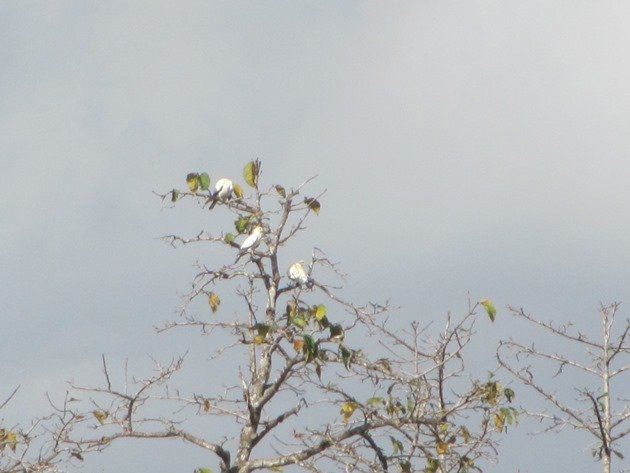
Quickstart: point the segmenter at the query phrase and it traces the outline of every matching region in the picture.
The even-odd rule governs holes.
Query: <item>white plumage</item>
[[[218,200],[224,203],[231,198],[233,190],[233,183],[230,179],[224,178],[220,178],[217,182],[213,191],[211,194],[212,200],[213,200],[210,206],[210,210],[215,206]]]
[[[241,250],[247,250],[256,246],[261,238],[263,230],[261,226],[256,226],[252,231],[248,237],[244,240],[240,247]]]
[[[305,269],[303,265],[304,261],[300,260],[300,261],[294,263],[288,268],[287,273],[288,277],[293,281],[301,285],[307,284],[309,279]]]

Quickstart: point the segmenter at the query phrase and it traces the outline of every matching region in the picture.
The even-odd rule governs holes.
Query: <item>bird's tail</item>
[[[210,196],[210,200],[212,200],[212,201],[209,207],[209,210],[212,210],[215,206],[218,200],[217,197],[217,193],[212,193]]]

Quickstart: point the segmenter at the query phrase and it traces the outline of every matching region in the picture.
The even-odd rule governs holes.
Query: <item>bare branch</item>
[[[11,393],[0,405],[0,409],[1,409],[6,405],[7,405],[17,392],[19,390],[20,386],[19,384]]]
[[[610,455],[610,450],[608,442],[608,437],[605,429],[604,422],[601,416],[598,404],[595,398],[591,393],[587,392],[586,395],[591,400],[593,405],[593,409],[597,419],[597,424],[599,428],[600,438],[602,442],[603,448],[607,455]]]

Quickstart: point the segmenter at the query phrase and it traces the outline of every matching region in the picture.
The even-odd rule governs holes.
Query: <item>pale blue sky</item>
[[[321,213],[300,241],[308,252],[313,245],[322,248],[348,272],[348,293],[357,301],[390,299],[402,308],[398,317],[438,320],[447,311],[465,308],[468,290],[473,298],[493,297],[503,318],[506,304],[526,307],[541,318],[568,319],[596,328],[599,301],[630,301],[630,203],[628,187],[630,180],[630,4],[619,2],[500,1],[332,2],[185,2],[7,1],[0,3],[0,201],[0,250],[3,386],[23,385],[6,418],[11,419],[45,408],[43,392],[63,392],[65,379],[92,382],[98,376],[101,352],[121,363],[126,357],[146,366],[146,353],[167,357],[199,341],[151,336],[151,327],[172,316],[193,272],[197,250],[174,251],[154,238],[165,233],[192,233],[200,230],[199,214],[187,208],[164,212],[152,191],[181,186],[187,171],[206,170],[214,177],[240,175],[243,163],[257,157],[263,161],[264,179],[292,186],[317,173],[314,189],[326,188]],[[589,452],[579,449],[572,458],[551,455],[569,448],[569,437],[506,440],[497,472],[593,471]],[[102,458],[104,471],[192,471],[177,459],[179,445],[163,449],[167,458],[150,459],[154,452],[136,444],[122,445]],[[531,460],[531,448],[549,454],[546,469]],[[491,328],[506,337],[513,327],[508,321]]]

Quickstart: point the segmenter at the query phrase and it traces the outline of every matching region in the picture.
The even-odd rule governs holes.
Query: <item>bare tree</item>
[[[596,340],[575,328],[571,323],[561,326],[539,320],[528,314],[522,309],[510,308],[514,316],[551,335],[558,348],[554,351],[546,351],[533,343],[525,344],[516,339],[501,342],[497,354],[500,366],[508,371],[525,386],[541,396],[550,410],[536,411],[524,408],[526,414],[544,422],[546,431],[558,432],[567,427],[587,432],[596,440],[592,450],[593,456],[602,461],[602,472],[610,473],[613,454],[623,459],[622,453],[615,447],[630,431],[627,425],[630,413],[627,395],[630,346],[628,340],[630,321],[626,318],[624,326],[613,327],[618,316],[619,303],[614,303],[600,308],[601,325],[601,338]],[[551,389],[541,373],[542,369],[552,367],[557,378],[570,371],[579,372],[584,384],[574,390],[576,395],[572,398],[567,398]],[[570,356],[566,354],[570,349],[578,347],[582,355]]]
[[[206,386],[207,392],[196,392],[177,385],[174,376],[182,367],[184,356],[157,367],[151,376],[129,378],[122,386],[117,386],[103,358],[104,385],[97,387],[74,386],[73,394],[83,399],[82,411],[73,407],[72,416],[81,418],[83,423],[67,443],[76,454],[105,448],[120,438],[177,438],[211,452],[221,473],[243,473],[265,469],[274,471],[290,464],[307,471],[392,471],[393,465],[404,471],[461,472],[479,469],[478,459],[494,459],[497,435],[515,420],[515,411],[504,404],[512,399],[514,392],[502,388],[491,374],[480,382],[465,367],[465,350],[473,336],[478,304],[470,304],[468,313],[460,319],[449,315],[438,334],[431,334],[431,324],[395,330],[388,316],[388,304],[353,305],[341,296],[339,267],[317,248],[312,248],[306,262],[284,261],[283,252],[304,229],[306,220],[320,212],[320,196],[301,196],[307,181],[294,190],[275,185],[263,190],[259,185],[260,163],[256,161],[246,164],[243,175],[252,192],[247,197],[241,187],[223,178],[212,192],[207,173],[188,174],[188,192],[172,191],[160,197],[175,203],[187,198],[196,201],[202,209],[234,213],[234,232],[201,232],[191,238],[170,234],[163,239],[172,245],[211,244],[224,248],[227,262],[212,265],[202,262],[183,303],[179,318],[158,328],[159,332],[190,328],[220,343],[211,361],[215,375],[220,372],[221,385]],[[226,313],[225,294],[236,294],[242,303],[231,313]],[[201,428],[194,420],[210,417],[216,420],[212,430]],[[204,301],[205,310],[194,308],[198,300]]]
[[[67,404],[70,399],[66,397],[66,402],[63,407],[59,408],[51,404],[51,414],[31,419],[27,425],[4,425],[4,419],[0,419],[0,472],[5,473],[57,472],[62,471],[59,466],[73,457],[82,458],[80,454],[65,443],[70,432],[78,420]],[[18,392],[20,386],[17,386],[0,404],[0,411],[12,401]]]

